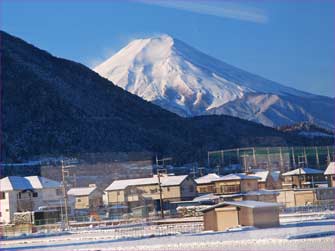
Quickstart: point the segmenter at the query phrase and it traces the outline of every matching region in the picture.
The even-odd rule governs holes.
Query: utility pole
[[[160,202],[160,206],[161,218],[164,218],[164,214],[163,203],[162,192],[162,188],[161,184],[160,175],[161,175],[158,169],[157,168],[157,172],[158,182],[159,188]]]
[[[253,149],[253,160],[255,168],[257,167],[257,162],[256,158],[255,147],[251,148]]]
[[[221,167],[224,167],[224,152],[225,151],[221,150]]]
[[[327,164],[328,166],[331,161],[330,153],[329,148],[329,146],[327,146]]]
[[[306,153],[306,149],[304,146],[304,153],[305,161],[305,165],[308,166],[307,154]]]
[[[320,168],[319,156],[317,146],[315,146],[315,151],[316,159],[317,167]]]
[[[299,188],[303,187],[302,186],[302,171],[301,173],[302,168],[304,168],[306,164],[305,161],[306,159],[305,155],[301,155],[303,156],[298,156],[298,163],[299,167],[298,165],[299,170],[298,168],[299,172],[299,178],[298,176],[299,182]],[[301,160],[302,159],[304,160]]]
[[[65,161],[61,160],[62,175],[63,191],[64,204],[65,220],[65,225],[66,229],[69,229],[69,225],[68,210],[68,203],[67,188],[67,184],[65,176],[67,176],[69,175],[69,171],[64,164],[64,162]]]
[[[296,162],[295,158],[294,147],[292,147],[291,151],[292,149],[292,157],[293,167],[296,168]]]
[[[248,156],[250,155],[244,154],[240,156],[243,160],[244,172],[247,173],[248,173],[249,169],[247,163],[247,157],[250,157]]]
[[[268,166],[268,170],[272,168],[271,164],[270,153],[268,146],[266,149],[267,150],[267,154]]]
[[[285,172],[284,171],[283,168],[284,170],[283,156],[282,151],[282,147],[279,147],[280,155],[280,164],[281,172]],[[270,169],[271,171],[271,168]]]
[[[64,164],[64,160],[61,160],[62,181],[62,182],[63,186],[62,185],[63,191],[64,205],[65,221],[65,225],[66,229],[69,229],[69,225],[68,206],[68,200],[67,189],[68,185],[67,183],[67,179],[70,175],[70,168],[75,166],[70,164],[74,161],[73,160],[67,161],[69,163]]]

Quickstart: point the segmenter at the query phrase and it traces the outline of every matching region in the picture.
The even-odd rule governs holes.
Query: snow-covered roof
[[[246,175],[241,173],[238,173],[234,174],[230,174],[223,176],[221,176],[221,177],[217,179],[217,181],[228,180],[242,180],[251,179],[249,180],[258,179],[256,180],[260,179],[259,177],[251,176]]]
[[[281,205],[278,203],[267,202],[257,201],[245,200],[243,201],[226,201],[209,207],[203,210],[202,211],[202,212],[206,212],[211,210],[217,208],[228,206],[244,207],[253,208],[263,208],[274,207],[278,207]]]
[[[155,176],[147,178],[133,179],[117,180],[115,181],[104,190],[108,191],[117,190],[122,190],[130,186],[152,185],[158,184],[158,179],[157,175],[153,175]],[[189,176],[185,175],[175,176],[168,175],[164,175],[160,177],[161,185],[164,186],[174,186],[179,185]]]
[[[259,180],[259,182],[266,182],[266,181],[268,177],[270,172],[265,170],[263,171],[254,171],[253,173],[247,174],[250,176],[257,177],[261,178]]]
[[[44,177],[36,176],[26,176],[28,177],[24,177],[29,180],[29,181],[35,189],[50,188],[59,188],[61,185],[61,183],[57,181],[52,180]]]
[[[178,176],[165,176],[161,177],[161,185],[164,186],[172,186],[179,185],[189,176],[187,175],[180,175]],[[155,176],[154,179],[157,179],[157,176]]]
[[[257,201],[246,200],[244,201],[233,201],[223,202],[227,205],[232,205],[240,207],[256,208],[273,207],[278,207],[281,205],[278,203],[267,202]]]
[[[298,168],[293,170],[292,170],[288,172],[281,174],[284,176],[289,176],[305,174],[322,174],[323,172],[321,170],[309,168]]]
[[[206,175],[198,178],[199,179],[195,179],[195,182],[198,184],[205,184],[210,183],[215,180],[219,178],[220,178],[220,176],[214,173],[210,173]]]
[[[208,194],[200,196],[199,196],[193,199],[194,202],[209,201],[219,199],[220,197],[219,195],[215,195],[212,193]]]
[[[243,195],[278,195],[279,193],[278,191],[270,190],[258,190],[254,191],[249,191],[244,193]]]
[[[77,196],[87,196],[91,194],[92,192],[96,190],[96,187],[80,187],[76,188],[72,188],[68,191],[68,195]]]
[[[16,176],[7,176],[9,177],[5,177],[0,180],[0,190],[3,191],[23,190],[34,189],[52,188],[56,188],[61,186],[60,182],[48,179],[43,177],[37,176],[20,177]]]
[[[327,168],[324,173],[326,175],[334,175],[335,173],[335,162],[330,162]]]

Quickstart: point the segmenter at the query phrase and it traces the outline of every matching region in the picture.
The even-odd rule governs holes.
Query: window
[[[1,199],[6,199],[6,193],[5,192],[1,192],[0,195],[0,199],[3,200]]]
[[[167,187],[167,191],[170,191],[170,187]]]
[[[151,194],[159,192],[158,191],[158,189],[156,188],[154,189],[150,189],[150,192]]]
[[[240,192],[240,186],[238,185],[223,185],[225,186],[221,186],[221,189],[222,193],[236,193]]]
[[[20,191],[17,195],[17,198],[20,199],[21,199],[21,193]]]
[[[32,196],[36,198],[37,196],[38,198],[38,193],[37,192],[33,192],[32,195]]]
[[[56,195],[59,196],[63,195],[63,193],[62,189],[58,188],[57,190],[56,188]]]
[[[77,198],[77,202],[81,202],[81,199]]]
[[[117,196],[121,195],[120,194],[120,191],[117,191]]]

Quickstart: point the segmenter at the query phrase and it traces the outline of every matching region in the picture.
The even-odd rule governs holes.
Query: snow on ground
[[[335,224],[335,219],[320,219],[297,221],[293,218],[291,222],[282,223],[281,227],[266,229],[257,229],[249,227],[239,228],[226,232],[206,232],[191,234],[177,234],[160,237],[149,234],[146,238],[139,238],[135,236],[130,236],[119,239],[115,239],[115,229],[98,229],[81,231],[79,230],[74,232],[70,235],[57,236],[45,238],[36,238],[17,240],[6,240],[1,243],[2,250],[37,250],[41,251],[46,250],[96,250],[175,250],[237,250],[335,250],[334,242]],[[147,230],[150,232],[151,226],[147,226]],[[172,224],[171,228],[176,227]]]

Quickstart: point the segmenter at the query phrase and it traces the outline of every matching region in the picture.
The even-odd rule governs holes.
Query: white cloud
[[[156,5],[162,7],[171,8],[188,11],[196,13],[214,16],[223,18],[227,18],[245,21],[259,23],[267,23],[268,18],[263,10],[257,8],[247,7],[239,3],[228,2],[224,1],[197,1],[175,0],[133,0],[140,3],[152,5]]]

